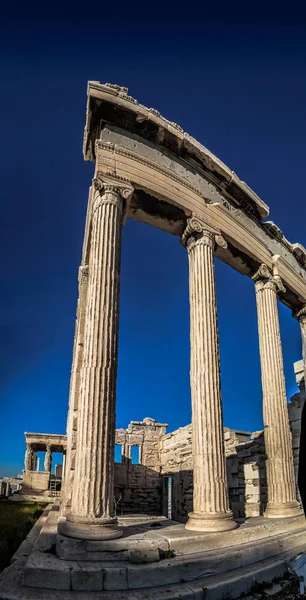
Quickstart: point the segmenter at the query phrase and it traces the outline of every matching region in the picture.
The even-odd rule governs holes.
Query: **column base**
[[[116,517],[101,518],[93,519],[82,519],[66,514],[66,519],[59,522],[58,529],[59,533],[72,538],[90,540],[109,540],[118,538],[122,536],[123,532],[118,526],[118,521]]]
[[[296,500],[295,502],[279,504],[268,504],[263,516],[267,518],[284,518],[297,517],[302,515],[303,513],[298,502]]]
[[[227,511],[226,513],[194,513],[196,512],[189,513],[189,517],[188,521],[185,526],[185,529],[193,531],[204,532],[219,532],[228,531],[236,529],[238,525],[234,519],[231,511]]]

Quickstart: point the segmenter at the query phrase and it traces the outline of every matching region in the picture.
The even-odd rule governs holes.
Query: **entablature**
[[[89,95],[84,144],[85,158],[94,160],[96,164],[95,176],[119,177],[129,181],[135,189],[128,210],[128,217],[153,225],[181,238],[188,219],[192,216],[196,216],[221,233],[227,244],[226,248],[216,247],[216,256],[243,274],[252,277],[262,263],[272,270],[277,259],[277,269],[286,291],[278,293],[280,300],[292,309],[297,310],[306,303],[306,252],[302,244],[289,242],[281,230],[271,221],[262,221],[269,214],[268,208],[249,187],[204,147],[174,124],[164,119],[155,111],[142,106],[128,96],[126,89],[118,86],[105,85],[90,81],[88,91]],[[193,145],[193,151],[202,154],[202,165],[191,157],[192,152],[186,150],[189,144]],[[86,240],[84,256],[88,250],[90,241],[90,213]],[[171,134],[172,142],[162,133],[160,127]],[[220,179],[222,172],[226,180],[226,185]],[[229,186],[230,178],[235,184],[235,194],[233,185]]]
[[[34,451],[46,451],[47,446],[50,446],[52,452],[65,452],[67,447],[67,436],[64,434],[45,434],[41,433],[25,432],[26,444],[30,444]]]

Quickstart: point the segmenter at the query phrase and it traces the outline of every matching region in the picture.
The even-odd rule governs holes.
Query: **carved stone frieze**
[[[240,216],[242,211],[231,204],[226,200],[224,200],[222,205],[228,210],[235,216]]]
[[[99,149],[106,150],[112,152],[116,152],[116,154],[130,158],[135,161],[155,170],[165,176],[182,185],[186,188],[194,192],[202,198],[206,203],[210,203],[210,200],[197,188],[181,177],[172,172],[168,169],[161,166],[146,158],[127,149],[120,147],[115,147],[115,145],[111,143],[100,140],[96,140],[96,152],[97,154]]]
[[[306,299],[306,269],[303,265],[301,247],[294,252],[293,247],[273,223],[256,223],[247,216],[240,200],[231,198],[227,191],[220,193],[214,180],[205,181],[194,166],[184,168],[180,158],[171,162],[169,156],[162,154],[158,145],[154,148],[148,148],[140,141],[132,145],[132,138],[128,132],[126,147],[124,131],[111,133],[96,141],[97,170],[110,169],[110,164],[121,175],[128,175],[130,167],[133,174],[132,182],[138,190],[152,181],[152,188],[149,184],[146,190],[158,199],[165,199],[168,204],[176,203],[184,210],[187,218],[190,214],[197,214],[205,220],[208,213],[215,228],[222,228],[223,234],[238,251],[232,257],[231,264],[245,275],[251,275],[255,258],[270,265],[269,255],[280,254],[279,273],[284,285],[288,290],[285,298],[280,299],[293,308]],[[136,217],[145,220],[146,216],[138,212]],[[296,302],[292,302],[292,295],[296,296]],[[181,230],[177,230],[176,234],[181,234]],[[135,213],[129,215],[133,218]],[[158,174],[156,178],[154,172]]]

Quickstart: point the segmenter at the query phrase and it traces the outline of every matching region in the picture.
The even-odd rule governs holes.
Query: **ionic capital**
[[[269,269],[267,265],[263,263],[255,273],[252,277],[255,284],[256,290],[259,291],[263,289],[271,289],[276,292],[280,291],[285,292],[286,290],[278,274],[274,273]]]
[[[182,235],[181,242],[184,247],[189,251],[196,245],[205,245],[214,248],[216,244],[220,246],[225,249],[227,248],[227,243],[220,232],[204,221],[197,217],[193,216],[188,219],[186,227]]]
[[[95,192],[93,203],[92,212],[94,213],[101,204],[115,204],[123,213],[123,220],[125,220],[127,213],[129,204],[134,191],[134,188],[129,180],[112,174],[97,172],[96,176],[93,181],[93,185]]]
[[[292,311],[292,316],[298,320],[300,322],[305,322],[306,320],[306,304],[301,307]]]

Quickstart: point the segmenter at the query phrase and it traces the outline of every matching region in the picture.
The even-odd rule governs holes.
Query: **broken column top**
[[[168,424],[163,423],[159,423],[154,419],[149,417],[145,417],[142,422],[136,421],[131,421],[129,425],[128,426],[128,431],[131,431],[136,429],[138,430],[149,429],[153,431],[157,431],[162,435],[166,433],[166,430],[168,426]]]

